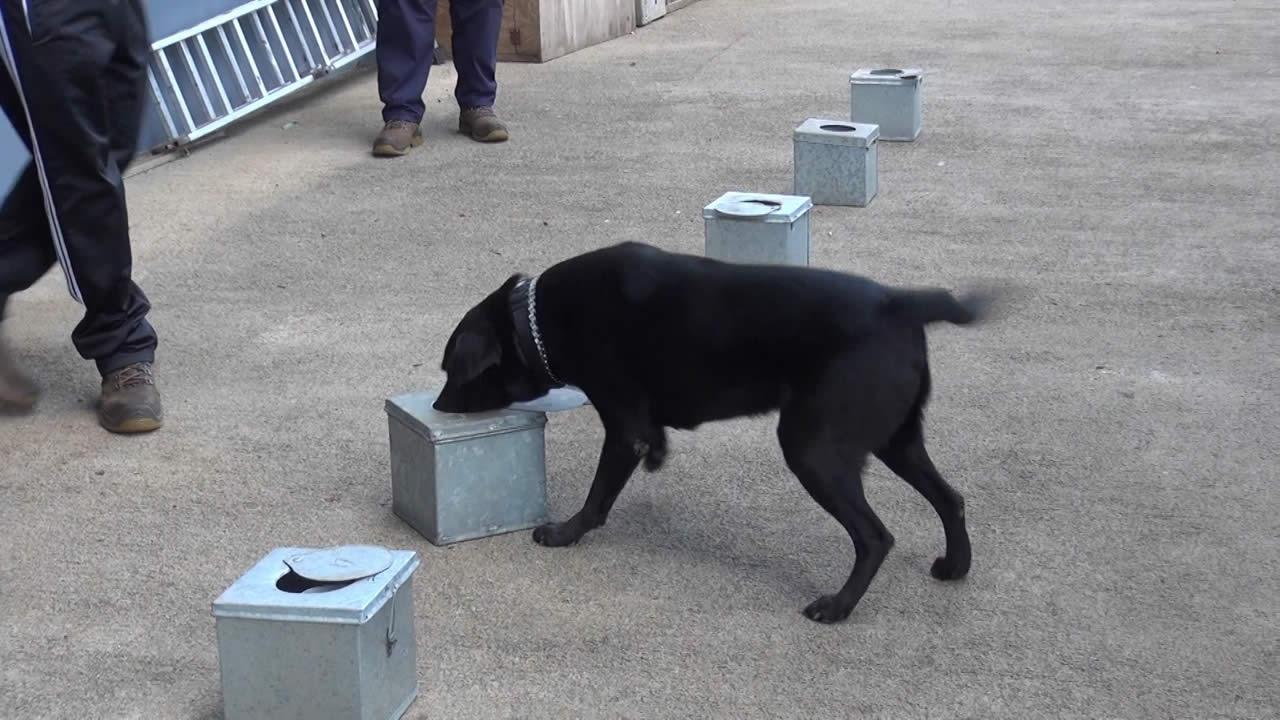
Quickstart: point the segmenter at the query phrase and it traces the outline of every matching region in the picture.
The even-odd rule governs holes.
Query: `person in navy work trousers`
[[[0,320],[10,295],[29,288],[56,264],[60,265],[70,295],[84,307],[83,318],[71,333],[75,348],[85,359],[94,360],[102,379],[98,418],[108,431],[125,433],[153,431],[162,425],[162,410],[152,368],[158,337],[147,319],[149,300],[131,278],[131,247],[122,173],[134,155],[143,112],[149,42],[142,0],[0,0],[0,105],[32,156],[0,207]],[[19,370],[4,344],[0,341],[0,404],[32,408],[39,398],[36,384]]]
[[[436,0],[378,0],[378,21],[376,50],[377,76],[384,128],[374,142],[373,152],[375,156],[391,157],[403,155],[423,142],[420,126],[426,109],[422,97],[432,63],[435,34]],[[455,95],[460,110],[459,131],[480,142],[500,142],[508,139],[508,130],[495,114],[497,47],[502,18],[503,0],[451,0],[448,4],[452,29],[451,49],[457,76]]]

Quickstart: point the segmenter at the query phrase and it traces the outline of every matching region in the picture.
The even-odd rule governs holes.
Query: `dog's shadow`
[[[588,534],[581,544],[669,558],[684,568],[711,567],[707,574],[724,572],[726,568],[740,575],[740,581],[749,584],[758,583],[786,596],[798,598],[830,591],[833,582],[837,588],[850,568],[852,546],[836,525],[829,539],[817,547],[801,542],[781,546],[770,541],[777,539],[776,533],[765,527],[752,523],[749,517],[734,518],[729,532],[716,532],[720,525],[707,523],[707,517],[646,499],[635,499],[614,512],[607,525]],[[794,553],[817,553],[821,566],[830,565],[829,569],[795,561]]]
[[[837,589],[845,582],[855,557],[852,541],[838,523],[816,508],[811,517],[797,519],[809,530],[780,533],[778,529],[756,520],[750,508],[730,518],[708,511],[701,512],[675,500],[665,501],[637,497],[617,507],[606,525],[585,535],[581,545],[632,553],[634,557],[653,556],[666,558],[685,568],[707,568],[706,575],[737,575],[737,584],[757,586],[789,601],[804,602]],[[897,566],[906,573],[927,576],[936,555],[932,547],[915,545],[895,548],[885,566]],[[882,586],[897,584],[899,572],[883,573],[876,580]]]

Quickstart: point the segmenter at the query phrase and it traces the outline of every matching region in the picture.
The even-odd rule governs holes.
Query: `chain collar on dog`
[[[540,361],[539,367],[553,386],[565,386],[564,382],[559,379],[551,369],[546,350],[537,319],[537,298],[536,294],[537,276],[525,276],[518,281],[512,291],[510,301],[517,331],[517,343],[525,355],[536,355]]]

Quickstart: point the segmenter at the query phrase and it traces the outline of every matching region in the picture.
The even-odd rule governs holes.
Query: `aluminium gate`
[[[361,59],[375,48],[377,15],[375,0],[253,0],[190,28],[154,41],[147,72],[150,87],[169,145],[190,143],[306,86],[325,75]]]

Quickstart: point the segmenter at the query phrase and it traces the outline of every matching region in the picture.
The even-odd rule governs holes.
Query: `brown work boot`
[[[419,124],[411,121],[397,119],[386,122],[383,129],[373,143],[373,155],[383,157],[392,157],[405,155],[413,147],[423,145],[423,138]]]
[[[163,425],[163,413],[151,363],[142,362],[129,365],[108,374],[102,381],[102,392],[99,414],[100,424],[109,431],[116,433],[140,433],[154,431]]]
[[[18,368],[12,356],[2,338],[0,338],[0,405],[7,405],[19,410],[28,410],[35,405],[39,397],[39,390],[35,383]]]
[[[507,128],[497,117],[492,107],[481,107],[464,109],[460,112],[459,121],[459,131],[470,135],[472,139],[481,142],[499,142],[506,141],[509,137]]]

